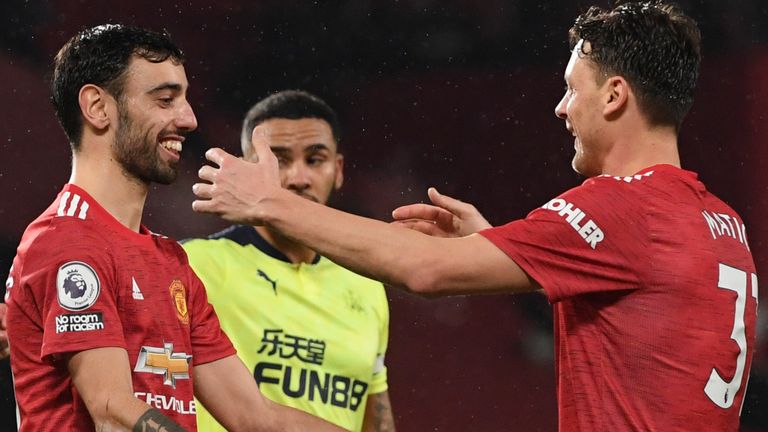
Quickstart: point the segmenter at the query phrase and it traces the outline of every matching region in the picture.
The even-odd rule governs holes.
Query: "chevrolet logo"
[[[185,353],[173,353],[173,343],[164,343],[164,348],[159,348],[146,346],[142,346],[140,350],[134,371],[163,375],[164,379],[163,383],[176,388],[176,379],[189,379],[189,363],[191,362],[192,356]]]

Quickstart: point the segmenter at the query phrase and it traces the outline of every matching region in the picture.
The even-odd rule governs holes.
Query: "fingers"
[[[422,220],[398,220],[391,222],[391,224],[409,229],[416,231],[432,236],[443,237],[447,237],[446,233],[442,230],[434,223]]]
[[[461,217],[471,210],[473,206],[464,202],[446,195],[439,193],[436,188],[432,187],[428,189],[428,195],[432,203],[439,207],[443,208],[456,215]]]
[[[396,208],[392,213],[393,218],[397,220],[414,219],[422,219],[435,221],[441,211],[446,211],[432,205],[419,203],[415,204],[407,205]]]
[[[201,213],[217,213],[213,206],[213,202],[209,200],[194,200],[192,203],[192,207],[193,211]]]
[[[193,211],[203,213],[217,213],[214,207],[214,204],[212,200],[213,196],[213,191],[214,185],[206,183],[195,183],[191,189],[198,199],[193,201],[192,206]],[[201,173],[201,179],[203,176]]]
[[[198,177],[203,180],[213,183],[217,175],[218,169],[213,167],[209,165],[203,165],[198,171]]]
[[[195,183],[192,188],[193,193],[199,198],[204,199],[211,199],[213,196],[213,189],[214,185],[205,183]]]
[[[254,128],[252,135],[252,144],[254,151],[254,158],[253,162],[255,162],[267,160],[266,156],[272,153],[272,151],[268,144],[268,142],[265,137],[264,132],[262,128]]]
[[[205,154],[206,158],[220,167],[228,159],[236,159],[236,158],[222,149],[213,147],[207,150]]]

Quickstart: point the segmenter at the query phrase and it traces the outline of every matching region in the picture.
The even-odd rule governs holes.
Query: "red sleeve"
[[[190,292],[191,308],[191,318],[190,329],[191,339],[194,355],[193,359],[194,365],[204,364],[236,354],[236,350],[227,336],[222,330],[217,316],[212,306],[208,301],[204,286],[192,269],[188,266],[188,274],[192,283]]]
[[[487,229],[480,233],[503,251],[544,288],[550,302],[556,302],[572,296],[605,291],[629,290],[638,288],[641,273],[650,241],[646,228],[646,215],[643,206],[632,189],[640,186],[607,177],[587,180],[582,186],[570,190],[530,213],[525,219],[511,222],[503,226]]]
[[[82,222],[74,223],[64,221],[42,234],[28,252],[22,284],[31,292],[43,327],[43,337],[40,355],[41,359],[60,353],[75,352],[102,347],[125,347],[123,328],[117,310],[116,302],[117,288],[112,258],[109,254],[109,245],[92,233]],[[73,237],[79,241],[72,242]]]

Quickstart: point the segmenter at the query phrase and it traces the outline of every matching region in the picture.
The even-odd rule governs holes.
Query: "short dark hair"
[[[59,51],[54,60],[54,70],[52,82],[52,100],[56,114],[74,150],[79,149],[83,128],[83,123],[78,101],[80,89],[88,83],[104,88],[119,101],[124,89],[125,73],[134,55],[155,63],[160,63],[170,58],[177,64],[184,63],[184,54],[171,40],[167,31],[157,32],[145,29],[117,24],[106,24],[84,30],[72,37]]]
[[[640,107],[651,125],[672,125],[678,130],[693,101],[693,96],[698,76],[701,36],[696,22],[684,14],[678,6],[657,1],[627,2],[609,11],[594,6],[578,17],[569,32],[571,50],[581,38],[591,46],[587,53],[583,50],[578,54],[589,59],[597,66],[601,80],[612,75],[620,75],[626,79],[637,96]]]
[[[244,156],[248,157],[252,154],[251,139],[255,127],[268,120],[277,118],[295,120],[309,118],[314,118],[326,121],[331,128],[334,139],[339,146],[341,139],[341,129],[337,114],[328,104],[318,97],[305,91],[297,90],[284,90],[266,97],[254,105],[248,112],[244,118],[241,135],[241,145]]]

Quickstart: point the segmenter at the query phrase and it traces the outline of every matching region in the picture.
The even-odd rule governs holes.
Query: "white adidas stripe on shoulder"
[[[88,201],[82,200],[79,194],[74,194],[67,190],[62,196],[57,212],[57,216],[75,216],[81,220],[85,220],[87,216],[87,212],[90,207]]]
[[[633,181],[634,180],[641,180],[645,177],[647,177],[651,176],[654,172],[655,171],[649,171],[649,172],[632,176],[623,176],[625,177],[617,176],[611,176],[607,174],[605,174],[598,177],[607,177],[612,178],[618,181],[623,181],[627,183],[629,183]]]

